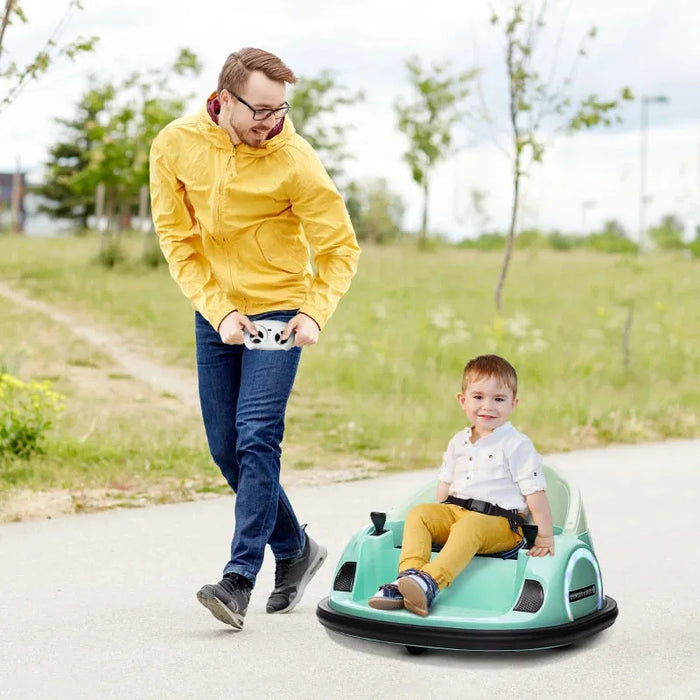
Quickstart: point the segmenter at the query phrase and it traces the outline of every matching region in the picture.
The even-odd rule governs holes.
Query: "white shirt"
[[[474,443],[471,442],[471,428],[466,428],[455,435],[448,444],[438,476],[439,481],[450,484],[449,494],[462,499],[472,498],[489,502],[506,509],[517,509],[521,512],[528,512],[524,496],[546,488],[541,458],[530,439],[507,422]]]

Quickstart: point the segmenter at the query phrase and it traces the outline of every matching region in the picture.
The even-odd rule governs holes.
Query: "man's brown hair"
[[[265,74],[270,80],[292,84],[297,83],[297,78],[291,69],[283,63],[281,59],[275,55],[258,48],[247,47],[229,55],[224,64],[219,75],[217,89],[218,93],[225,89],[230,93],[238,95],[245,85],[251,72],[258,70]]]
[[[511,390],[513,394],[514,399],[517,395],[517,373],[513,366],[504,359],[496,355],[481,355],[469,361],[464,368],[462,383],[462,392],[465,392],[470,382],[485,378],[495,377],[499,383]]]

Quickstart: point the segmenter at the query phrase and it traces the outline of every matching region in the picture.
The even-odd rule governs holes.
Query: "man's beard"
[[[243,133],[238,129],[232,119],[229,119],[229,125],[240,141],[249,146],[255,148],[259,148],[263,147],[266,138],[270,130],[269,129],[261,130],[260,134],[251,133],[250,128],[247,132]]]

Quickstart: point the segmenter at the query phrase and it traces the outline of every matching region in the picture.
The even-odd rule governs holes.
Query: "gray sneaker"
[[[250,581],[243,576],[233,573],[224,575],[223,579],[218,584],[208,584],[202,587],[197,593],[197,598],[212,614],[216,619],[237,629],[242,629],[251,594],[252,587]]]
[[[327,549],[313,540],[307,534],[304,550],[300,556],[290,559],[276,560],[275,587],[266,603],[266,613],[283,613],[291,611],[299,601],[307,584],[322,565],[327,555]]]

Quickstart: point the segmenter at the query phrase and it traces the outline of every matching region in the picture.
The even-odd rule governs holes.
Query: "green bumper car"
[[[330,630],[363,639],[403,645],[412,653],[420,653],[428,648],[483,651],[533,650],[570,645],[605,629],[613,624],[618,614],[616,601],[604,594],[600,568],[596,558],[579,491],[556,469],[546,466],[547,492],[553,515],[556,553],[554,557],[529,557],[524,547],[507,559],[497,555],[477,556],[449,587],[440,592],[427,617],[420,617],[406,610],[380,610],[369,607],[368,600],[380,586],[396,577],[406,514],[414,505],[434,500],[437,486],[435,479],[428,483],[408,502],[387,513],[372,513],[372,523],[351,537],[337,566],[331,593],[318,604],[317,615],[321,623]]]

